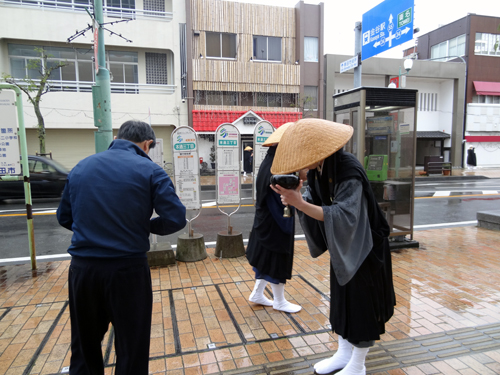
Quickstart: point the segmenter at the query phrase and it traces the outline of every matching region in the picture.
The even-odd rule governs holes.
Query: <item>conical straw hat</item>
[[[287,129],[282,136],[275,155],[271,170],[271,174],[286,174],[296,172],[324,159],[336,152],[346,144],[353,134],[353,128],[349,125],[345,125],[321,119],[309,119],[300,119]]]
[[[245,151],[249,151],[253,150],[252,147],[248,146],[243,150]]]
[[[274,144],[275,144],[279,143],[282,136],[285,131],[290,125],[294,124],[293,122],[289,122],[282,125],[269,137],[267,139],[262,145],[268,147]]]

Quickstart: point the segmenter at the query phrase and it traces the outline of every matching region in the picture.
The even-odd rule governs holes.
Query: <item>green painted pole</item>
[[[35,245],[34,236],[32,202],[30,181],[28,157],[26,136],[26,132],[24,122],[24,117],[21,91],[17,86],[6,84],[0,84],[0,90],[3,89],[13,90],[16,95],[16,106],[18,118],[19,133],[18,133],[22,159],[21,162],[23,173],[23,177],[15,176],[2,176],[1,179],[7,181],[18,180],[22,178],[24,182],[25,201],[26,209],[29,244],[29,248],[32,270],[37,270]]]
[[[96,58],[95,65],[96,69],[95,84],[92,88],[94,116],[94,125],[99,129],[95,133],[95,149],[96,153],[107,150],[113,138],[112,128],[111,105],[110,74],[106,67],[104,37],[102,27],[100,26],[103,22],[103,7],[102,0],[95,0],[94,5],[94,15],[95,19],[94,28],[94,45]]]

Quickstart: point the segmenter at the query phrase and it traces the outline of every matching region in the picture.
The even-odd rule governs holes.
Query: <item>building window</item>
[[[312,110],[317,110],[318,108],[318,87],[316,86],[304,86],[304,101],[303,105],[305,111]]]
[[[92,60],[94,54],[92,49],[78,49],[59,47],[50,47],[26,45],[9,44],[8,48],[12,77],[18,79],[41,79],[39,69],[29,62],[36,62],[38,67],[44,69],[42,56],[37,49],[43,49],[48,56],[47,65],[56,64],[63,61],[66,65],[53,71],[49,78],[50,90],[55,91],[91,91],[92,82],[94,82],[94,64]],[[113,76],[112,87],[113,92],[127,92],[123,86],[118,88],[119,84],[138,84],[138,61],[137,52],[106,51],[106,64]]]
[[[144,0],[144,10],[150,10],[156,12],[165,12],[165,1],[163,0]],[[153,16],[154,14],[149,13]]]
[[[281,38],[277,37],[255,36],[253,38],[253,59],[257,60],[268,61],[276,61],[281,62]]]
[[[113,77],[112,84],[138,84],[138,57],[136,52],[107,51],[106,54],[108,68]],[[128,89],[129,85],[125,85],[122,87],[112,87],[111,92],[128,92],[132,93],[135,89],[135,86]]]
[[[221,106],[222,104],[222,92],[212,91],[208,91],[206,94],[206,104],[209,105],[216,105]]]
[[[238,92],[205,91],[204,91],[194,91],[194,104],[199,105],[213,105],[236,106],[243,106],[250,107],[254,106],[261,107],[286,107],[288,108],[296,106],[297,94],[289,93]]]
[[[464,34],[454,38],[440,43],[431,47],[431,59],[441,61],[446,61],[457,57],[458,56],[465,56],[465,50],[466,38]]]
[[[223,58],[236,58],[236,34],[206,32],[206,57]]]
[[[318,53],[319,55],[318,46],[318,38],[316,37],[305,37],[304,40],[304,61],[309,62],[318,62]]]
[[[106,0],[105,2],[107,7],[117,8],[128,9],[135,9],[135,0]]]
[[[254,104],[254,96],[253,92],[242,92],[240,93],[239,94],[241,99],[240,104],[242,106],[253,106]]]
[[[281,93],[266,93],[258,92],[260,93],[256,93],[257,98],[257,102],[256,105],[262,107],[280,107],[282,106]]]
[[[85,8],[93,8],[93,0],[60,0],[56,1],[44,0],[35,1],[31,0],[8,0],[5,2],[30,5],[34,5],[42,7],[59,8],[68,8],[78,10],[85,10]],[[135,10],[135,0],[107,0],[103,2],[104,12],[113,13],[121,13],[123,9],[131,10]],[[128,10],[127,13],[131,13]]]
[[[500,104],[500,96],[486,95],[474,95],[472,98],[472,103],[476,103],[493,104]]]
[[[236,92],[223,92],[222,95],[222,101],[223,105],[228,106],[237,106],[238,104],[238,93]]]
[[[282,107],[286,108],[295,107],[296,105],[296,99],[297,95],[295,94],[287,93],[283,93],[282,96]]]
[[[146,64],[146,84],[155,84],[166,85],[168,84],[167,67],[167,55],[163,53],[155,53],[145,52]]]
[[[496,56],[500,56],[500,45],[499,47],[500,39],[500,34],[476,33],[475,44],[475,49],[474,51],[475,55],[483,55]]]

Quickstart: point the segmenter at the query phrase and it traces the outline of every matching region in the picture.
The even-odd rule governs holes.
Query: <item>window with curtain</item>
[[[311,62],[318,62],[319,47],[318,46],[318,38],[316,37],[304,37],[304,61]]]

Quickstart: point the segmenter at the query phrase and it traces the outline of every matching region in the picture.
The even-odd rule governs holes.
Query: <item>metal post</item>
[[[355,50],[354,52],[355,56],[359,56],[361,54],[362,36],[362,23],[358,21],[358,22],[355,23]],[[354,88],[361,87],[362,69],[361,62],[359,61],[358,65],[354,70],[354,85],[353,83]]]
[[[96,28],[97,30],[97,44],[94,40],[94,49],[97,47],[97,58],[95,62],[96,73],[95,78],[95,84],[92,88],[94,113],[94,125],[99,129],[95,133],[95,149],[96,153],[106,150],[111,142],[113,137],[112,130],[112,126],[110,92],[110,76],[109,72],[106,68],[104,38],[102,27],[100,26],[103,22],[103,9],[102,0],[95,0],[94,5],[94,14],[95,18],[94,31],[94,39],[96,38]]]
[[[23,171],[23,175],[25,198],[27,221],[27,225],[29,244],[29,248],[32,270],[37,270],[35,242],[34,237],[33,214],[32,209],[32,200],[30,188],[30,181],[28,157],[26,136],[26,132],[24,122],[24,115],[21,90],[17,86],[6,84],[0,84],[0,89],[9,89],[14,91],[16,95],[16,106],[18,119],[19,133],[19,141],[21,149],[21,156],[22,158],[21,163]],[[17,179],[21,177],[13,176],[6,176],[2,178],[7,181]]]

